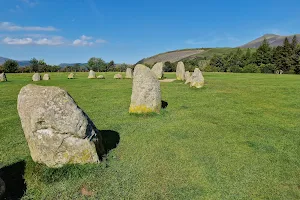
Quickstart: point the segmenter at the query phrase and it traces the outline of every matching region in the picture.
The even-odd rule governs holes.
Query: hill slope
[[[180,50],[172,51],[155,55],[151,57],[145,58],[139,61],[138,63],[142,63],[153,64],[157,62],[165,62],[169,61],[172,62],[176,62],[181,60],[187,57],[198,54],[202,53],[206,50],[204,49],[182,49],[184,50]]]
[[[270,45],[270,46],[275,47],[279,46],[283,44],[285,38],[287,37],[291,43],[293,36],[295,35],[287,36],[283,36],[272,34],[267,34],[254,40],[244,45],[240,46],[242,48],[258,48],[262,43],[265,37],[267,39]],[[296,35],[299,41],[300,38],[300,34],[296,34]]]

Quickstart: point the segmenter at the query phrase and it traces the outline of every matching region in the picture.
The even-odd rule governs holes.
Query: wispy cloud
[[[34,0],[21,0],[22,2],[30,6],[31,7],[33,7],[37,5],[38,3],[38,1]]]
[[[97,39],[94,41],[92,41],[93,37],[82,35],[80,38],[73,41],[73,45],[76,46],[91,46],[95,44],[95,43],[100,44],[106,43],[108,41],[101,39]]]
[[[55,46],[62,45],[66,42],[64,42],[64,38],[60,36],[54,36],[56,37],[44,38],[37,38],[35,39],[30,37],[22,38],[18,38],[6,37],[1,41],[5,44],[10,45],[42,45]]]
[[[73,41],[73,45],[76,46],[92,46],[94,43],[90,41],[92,38],[92,37],[87,36],[83,35],[79,38],[81,39],[77,39]]]
[[[102,39],[97,39],[95,42],[99,44],[107,43],[107,41]]]
[[[11,45],[28,45],[33,43],[33,42],[32,38],[13,38],[7,37],[3,39],[3,43]]]
[[[59,30],[54,27],[50,26],[46,27],[36,26],[22,26],[16,25],[12,23],[8,22],[0,22],[0,30],[5,31],[55,31]]]
[[[17,12],[21,12],[22,10],[20,6],[18,5],[16,5],[15,8],[9,9],[9,11],[14,13]]]

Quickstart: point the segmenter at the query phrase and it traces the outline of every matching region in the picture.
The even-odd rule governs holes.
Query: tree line
[[[17,61],[13,60],[8,60],[4,62],[2,66],[0,66],[0,72],[13,73],[22,73],[43,72],[85,72],[91,70],[93,70],[99,72],[117,71],[120,72],[126,71],[127,68],[132,66],[124,63],[122,64],[117,64],[116,65],[114,61],[106,62],[100,58],[98,58],[94,57],[89,59],[88,63],[85,65],[75,64],[75,65],[63,67],[55,65],[51,65],[47,64],[44,60],[37,60],[36,58],[32,58],[30,61],[30,66],[20,67]]]
[[[287,37],[285,39],[282,46],[272,47],[270,45],[266,39],[264,39],[261,45],[253,54],[249,48],[245,53],[239,48],[236,51],[226,55],[214,55],[209,62],[209,64],[205,67],[207,71],[232,72],[241,73],[239,72],[252,73],[275,73],[281,71],[284,73],[293,73],[300,74],[300,45],[298,45],[297,37],[295,35],[290,43]]]

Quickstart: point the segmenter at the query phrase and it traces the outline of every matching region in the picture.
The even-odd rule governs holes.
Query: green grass
[[[88,73],[80,73],[75,80],[66,80],[66,73],[51,73],[52,80],[39,82],[36,84],[58,86],[68,91],[78,104],[89,116],[100,130],[114,130],[120,134],[120,145],[110,152],[106,161],[98,165],[96,164],[68,166],[60,169],[52,169],[32,162],[16,109],[17,96],[21,87],[31,82],[31,74],[7,74],[9,82],[0,83],[0,160],[5,166],[21,160],[26,160],[25,178],[28,186],[25,199],[86,199],[80,192],[82,186],[93,192],[91,199],[226,199],[270,199],[275,200],[300,199],[300,76],[292,75],[203,73],[207,84],[201,89],[192,89],[178,81],[170,83],[161,83],[162,98],[170,104],[160,115],[139,116],[128,114],[131,92],[131,80],[113,80],[114,73],[108,73],[105,80],[87,80]],[[166,76],[173,79],[176,74],[170,73]]]

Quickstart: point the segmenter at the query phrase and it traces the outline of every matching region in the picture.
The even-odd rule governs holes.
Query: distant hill
[[[265,37],[267,39],[270,45],[270,46],[275,47],[282,45],[283,45],[284,39],[287,37],[291,43],[293,36],[295,35],[286,36],[282,36],[274,34],[266,34],[244,45],[240,46],[242,48],[258,48],[262,43]],[[299,42],[300,42],[300,34],[296,34],[297,37]]]
[[[151,64],[151,65],[157,62],[165,62],[167,61],[172,62],[176,62],[193,55],[200,54],[206,51],[207,49],[200,48],[202,49],[196,48],[198,49],[186,49],[171,51],[155,55],[151,57],[145,58],[139,61],[138,63],[144,63]]]
[[[62,68],[64,68],[68,66],[73,66],[77,64],[81,65],[79,66],[84,66],[88,64],[86,63],[62,63],[58,65]]]
[[[30,61],[20,61],[16,60],[18,63],[20,67],[29,66],[30,65]],[[5,61],[10,60],[9,58],[1,57],[0,58],[0,65],[2,65]]]

